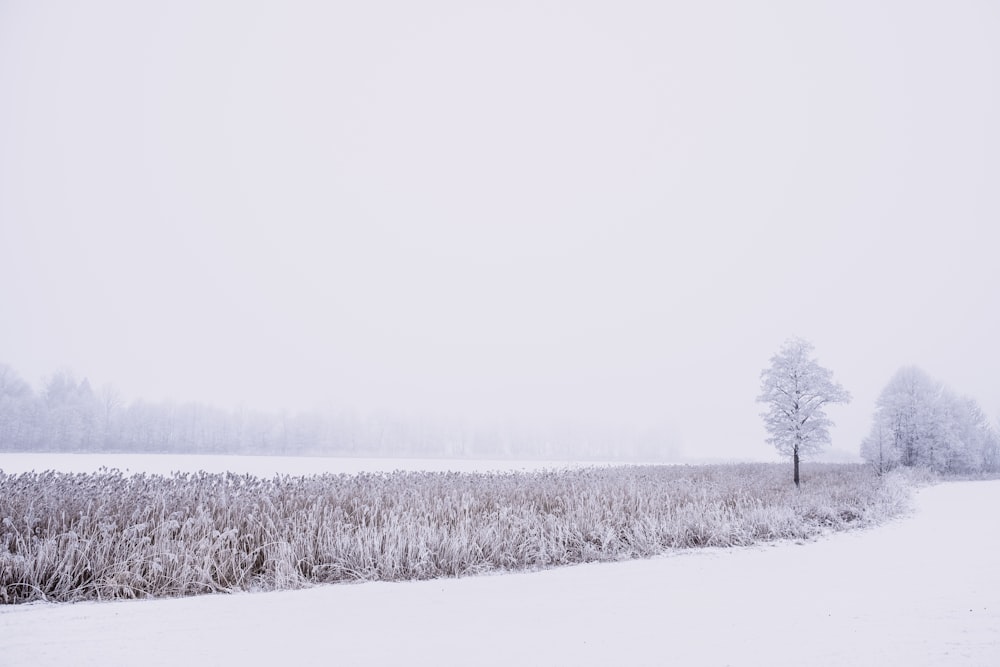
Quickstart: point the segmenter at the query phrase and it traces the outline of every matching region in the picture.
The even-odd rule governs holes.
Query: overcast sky
[[[1000,416],[1000,2],[979,2],[480,2],[0,1],[0,357],[33,383],[63,367],[127,395],[290,410],[329,406],[479,420],[668,429],[689,456],[769,456],[756,397],[760,371],[787,337],[812,340],[819,358],[855,396],[851,406],[832,408],[834,447],[856,452],[882,388],[900,365],[915,364]]]

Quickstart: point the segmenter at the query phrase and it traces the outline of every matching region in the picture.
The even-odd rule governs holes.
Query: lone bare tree
[[[830,442],[829,427],[834,424],[826,415],[824,408],[829,403],[848,403],[851,395],[839,384],[833,380],[831,371],[820,366],[812,356],[813,346],[806,340],[795,338],[786,342],[761,373],[761,393],[757,400],[768,405],[768,411],[761,413],[770,436],[767,441],[775,446],[780,453],[792,457],[794,468],[794,483],[798,488],[800,481],[799,471],[800,457],[804,454],[817,451]]]

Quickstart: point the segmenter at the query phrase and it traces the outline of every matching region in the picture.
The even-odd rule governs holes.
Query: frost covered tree
[[[87,378],[78,383],[69,371],[61,371],[48,378],[42,393],[42,397],[45,413],[43,436],[44,441],[48,446],[60,451],[76,451],[90,449],[96,444],[99,405]]]
[[[903,367],[893,376],[878,398],[871,433],[862,443],[861,454],[880,474],[897,466],[926,468],[943,473],[956,473],[995,469],[997,465],[996,438],[985,415],[974,400],[957,395],[917,367]]]
[[[831,371],[819,365],[816,359],[812,357],[813,347],[808,341],[796,338],[786,342],[761,373],[761,393],[757,400],[767,405],[768,411],[761,413],[770,436],[768,440],[781,454],[792,457],[796,487],[800,482],[799,469],[801,456],[819,450],[830,442],[829,427],[834,424],[826,415],[825,406],[832,403],[848,403],[851,395],[838,383],[833,380]]]
[[[884,472],[898,465],[910,467],[929,464],[928,458],[932,449],[927,443],[933,438],[935,408],[941,388],[925,373],[917,367],[906,367],[898,370],[883,390],[876,402],[876,411],[871,434],[862,444],[862,455],[874,465],[876,449],[873,441],[879,437],[883,440],[879,470]]]
[[[998,420],[996,426],[989,429],[989,435],[984,452],[983,463],[983,468],[985,471],[996,472],[1000,471],[1000,420]]]
[[[10,366],[0,362],[0,450],[14,450],[31,445],[37,425],[36,414],[36,401],[31,388]]]
[[[869,435],[861,442],[861,456],[870,463],[876,473],[881,475],[891,470],[899,465],[900,453],[893,440],[893,433],[889,425],[880,420],[876,420]]]

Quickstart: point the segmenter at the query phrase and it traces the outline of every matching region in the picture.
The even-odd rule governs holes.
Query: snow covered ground
[[[188,665],[623,665],[1000,665],[1000,525],[994,515],[1000,504],[1000,482],[944,483],[918,491],[915,514],[877,529],[829,536],[811,543],[688,552],[641,561],[586,565],[538,572],[419,582],[334,585],[298,591],[148,601],[0,607],[0,664],[9,666]]]

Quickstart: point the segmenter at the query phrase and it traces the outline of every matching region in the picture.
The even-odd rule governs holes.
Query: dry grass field
[[[373,474],[257,477],[231,474],[126,475],[114,469],[90,474],[45,473],[0,474],[0,603],[195,595],[204,593],[296,588],[324,582],[423,579],[641,557],[687,547],[746,545],[771,540],[808,538],[828,530],[871,525],[901,512],[907,504],[906,483],[894,477],[877,478],[865,466],[811,465],[800,491],[791,484],[787,465],[752,464],[703,466],[643,466],[512,473],[458,473],[402,472]]]

